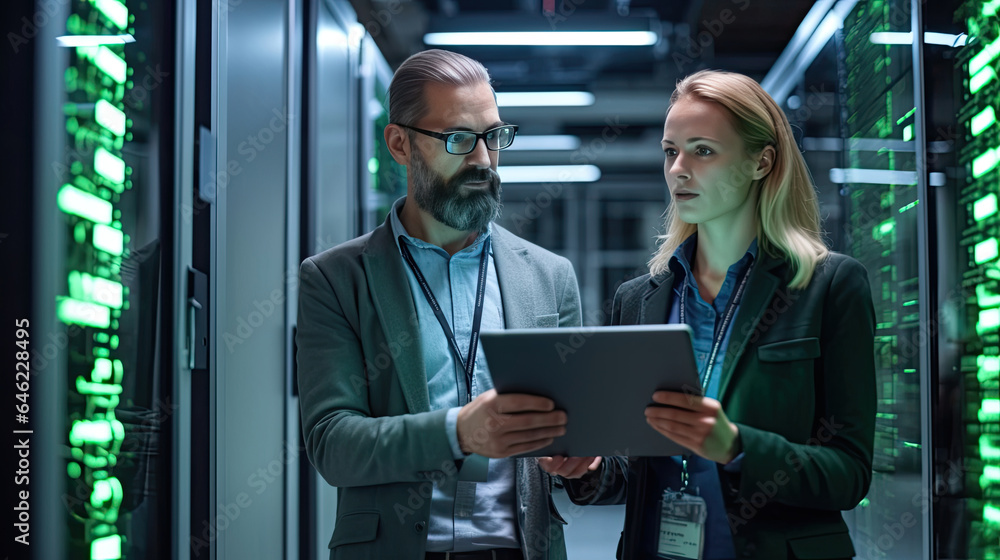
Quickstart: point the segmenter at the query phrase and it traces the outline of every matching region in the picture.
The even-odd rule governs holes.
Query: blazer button
[[[426,523],[422,521],[420,521],[415,523],[414,528],[417,533],[422,533],[426,527]]]

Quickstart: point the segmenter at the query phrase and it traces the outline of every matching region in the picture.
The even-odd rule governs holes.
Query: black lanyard
[[[712,350],[707,365],[705,372],[701,375],[703,388],[707,393],[712,372],[718,353],[735,309],[739,304],[741,299],[749,276],[753,268],[753,264],[751,264],[743,275],[741,281],[737,290],[730,299],[725,310],[722,323],[717,326],[714,335],[714,341]],[[680,322],[685,325],[685,311],[688,288],[686,281],[681,290],[680,309]]]
[[[490,247],[490,240],[488,236],[485,241],[480,261],[478,282],[477,287],[475,309],[467,358],[463,358],[462,354],[454,335],[440,306],[409,250],[403,236],[398,236],[399,244],[402,255],[410,267],[445,334],[456,358],[463,367],[465,373],[467,392],[467,402],[471,401],[473,379],[484,301],[486,281]]]

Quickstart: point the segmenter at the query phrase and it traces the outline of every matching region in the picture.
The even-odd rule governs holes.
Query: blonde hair
[[[748,154],[756,154],[769,145],[775,149],[775,162],[769,173],[759,181],[759,196],[756,203],[758,249],[790,261],[794,275],[789,287],[799,289],[808,285],[816,266],[829,252],[821,239],[818,201],[809,171],[795,142],[786,116],[777,104],[755,80],[740,74],[720,71],[704,70],[691,75],[680,81],[670,99],[670,107],[682,99],[693,99],[717,103],[729,113],[739,136],[743,139]],[[684,240],[697,231],[697,225],[684,222],[679,218],[675,205],[670,203],[665,216],[665,234],[659,237],[659,248],[649,262],[650,271],[654,276],[667,270],[669,259]]]

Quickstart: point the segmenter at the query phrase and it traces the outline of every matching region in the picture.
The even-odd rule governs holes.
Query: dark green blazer
[[[870,485],[876,408],[873,307],[867,272],[858,261],[835,252],[818,265],[808,286],[801,291],[788,288],[793,273],[785,260],[762,254],[751,275],[726,350],[719,393],[724,412],[739,427],[744,455],[738,475],[718,468],[737,557],[766,560],[844,558],[855,554],[841,511],[854,508],[866,494]],[[648,458],[610,458],[594,476],[566,483],[571,499],[580,504],[628,503],[619,558],[640,558],[638,518],[645,500],[658,499],[644,484]],[[666,323],[673,299],[673,272],[645,276],[624,283],[615,294],[612,324]]]

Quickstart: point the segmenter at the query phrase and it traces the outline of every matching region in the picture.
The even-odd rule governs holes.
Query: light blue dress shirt
[[[711,305],[700,295],[695,277],[692,273],[692,265],[697,245],[697,232],[682,243],[668,263],[675,276],[669,323],[680,323],[680,303],[682,290],[687,290],[685,315],[686,323],[692,328],[695,357],[702,377],[714,344],[716,326],[722,323],[729,301],[735,294],[743,275],[757,258],[757,239],[753,240],[743,257],[729,268],[723,285]],[[688,459],[688,470],[691,477],[690,485],[697,487],[700,496],[706,500],[708,516],[705,528],[705,548],[703,556],[705,560],[731,559],[736,556],[727,519],[716,463],[692,454]],[[723,338],[705,393],[709,397],[718,399],[724,359],[739,306],[737,305]],[[653,459],[657,480],[666,481],[676,491],[680,485],[681,457]],[[726,470],[738,472],[743,453],[725,466]],[[654,515],[653,519],[658,519],[659,512],[648,511],[645,515]],[[655,555],[655,540],[650,544]],[[665,489],[657,488],[658,495]]]
[[[435,485],[431,499],[427,552],[458,552],[495,548],[518,548],[514,459],[489,459],[487,482],[459,481],[457,475]],[[442,248],[412,237],[406,231],[397,215],[405,201],[405,197],[395,203],[389,219],[398,246],[402,237],[446,317],[464,357],[468,355],[481,255],[487,238],[491,235],[492,225],[469,246],[451,256]],[[457,418],[460,407],[466,397],[465,373],[411,269],[404,263],[420,327],[418,338],[423,355],[431,410],[447,409],[446,428],[455,460],[464,458],[457,437]],[[481,325],[481,331],[504,328],[502,301],[491,249]],[[475,362],[472,392],[473,398],[493,387],[480,342]]]

